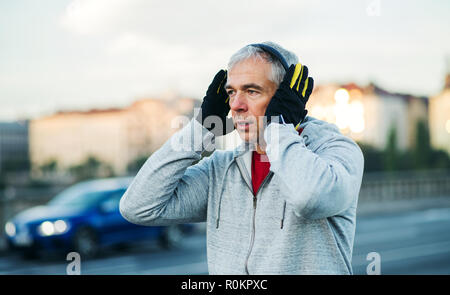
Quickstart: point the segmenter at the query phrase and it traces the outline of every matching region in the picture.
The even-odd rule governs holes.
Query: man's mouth
[[[254,123],[247,121],[237,121],[236,124],[236,128],[240,130],[247,131],[249,130],[249,126]]]

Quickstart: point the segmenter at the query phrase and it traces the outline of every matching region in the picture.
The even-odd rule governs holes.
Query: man
[[[271,42],[245,46],[230,58],[228,72],[220,71],[210,85],[198,115],[147,160],[121,200],[120,211],[128,221],[143,225],[168,225],[176,223],[207,222],[207,247],[208,269],[210,274],[352,274],[351,260],[355,229],[356,208],[363,172],[363,154],[354,141],[342,135],[335,125],[306,116],[305,104],[312,90],[313,80],[308,77],[308,68],[299,64],[294,54]],[[230,132],[235,127],[244,144],[232,151],[215,151],[211,156],[201,159],[201,154],[214,138]],[[233,123],[231,129],[226,116],[231,108]],[[182,138],[182,148],[176,147]],[[194,139],[200,133],[202,140]],[[216,120],[208,120],[212,115]]]

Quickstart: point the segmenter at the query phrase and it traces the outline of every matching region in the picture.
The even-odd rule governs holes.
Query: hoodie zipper
[[[265,178],[261,184],[257,192],[256,196],[253,196],[253,209],[252,228],[252,232],[250,244],[245,263],[245,270],[247,275],[249,275],[248,266],[249,257],[250,257],[253,248],[255,236],[255,221],[256,215],[257,201],[257,197],[267,180],[271,175],[271,171],[270,170],[268,174]]]
[[[252,228],[252,232],[250,244],[246,259],[245,264],[245,270],[247,275],[249,275],[248,266],[248,261],[253,247],[255,235],[255,217],[256,215],[257,199],[255,195],[253,198],[253,211]]]

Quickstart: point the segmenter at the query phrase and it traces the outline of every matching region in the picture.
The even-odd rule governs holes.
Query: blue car
[[[20,251],[26,256],[37,256],[43,251],[49,252],[54,250],[71,251],[77,251],[83,258],[96,256],[105,246],[122,245],[131,241],[158,240],[164,248],[178,246],[184,234],[192,229],[192,225],[177,225],[165,227],[155,226],[151,227],[135,225],[125,220],[119,212],[119,201],[133,178],[114,178],[85,181],[74,185],[61,192],[45,205],[31,208],[20,213],[6,223],[5,228],[8,244],[11,249]]]

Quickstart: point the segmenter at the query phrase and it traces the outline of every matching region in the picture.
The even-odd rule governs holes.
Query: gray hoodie
[[[232,151],[216,150],[211,156],[201,159],[201,153],[214,143],[214,135],[194,119],[174,135],[146,161],[122,198],[120,204],[120,213],[130,222],[142,225],[168,225],[176,223],[207,222],[207,249],[208,269],[210,274],[352,274],[351,258],[354,240],[357,202],[363,173],[364,159],[361,150],[353,140],[341,134],[335,125],[307,116],[301,127],[304,131],[299,135],[292,124],[271,123],[263,132],[267,145],[266,152],[270,162],[270,171],[254,197],[253,193],[250,168],[252,150],[247,142]],[[193,166],[195,160],[201,160]]]

